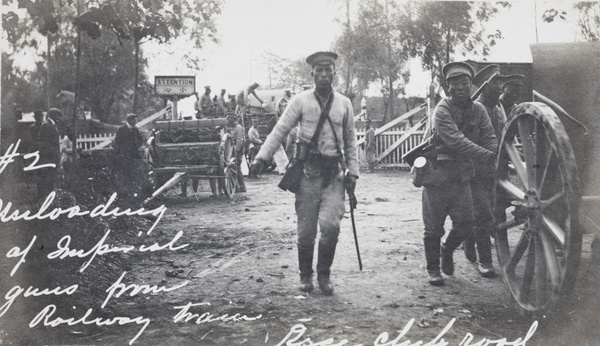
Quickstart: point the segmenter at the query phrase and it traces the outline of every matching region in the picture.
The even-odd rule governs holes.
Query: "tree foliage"
[[[432,72],[432,80],[437,77],[441,85],[445,85],[442,79],[442,67],[448,62],[463,57],[486,57],[489,53],[490,48],[495,45],[496,40],[503,38],[501,32],[497,30],[491,33],[487,32],[483,25],[504,7],[510,7],[507,2],[499,2],[495,4],[489,2],[439,1],[414,1],[409,3],[403,8],[406,15],[404,23],[409,43],[407,47],[411,47],[411,55],[419,58],[424,69]]]
[[[263,62],[269,76],[270,85],[264,87],[271,89],[290,89],[296,91],[300,91],[302,85],[308,84],[312,84],[312,82],[310,74],[311,70],[304,60],[300,59],[293,61],[289,59],[281,57],[271,52],[266,52],[262,58]]]
[[[361,91],[367,89],[371,82],[379,83],[381,87],[390,91],[390,107],[393,114],[393,98],[402,93],[410,75],[406,67],[406,63],[409,57],[409,51],[406,47],[407,39],[402,26],[403,14],[397,3],[392,1],[368,0],[360,3],[354,26],[347,25],[342,35],[336,42],[336,50],[342,53],[340,68],[340,75],[346,77],[345,83],[347,92],[351,93],[354,88]]]
[[[139,58],[136,54],[138,46],[148,40],[154,40],[165,45],[177,37],[186,37],[187,41],[193,43],[193,48],[201,48],[206,39],[217,40],[214,19],[221,11],[221,2],[217,0],[195,1],[163,0],[133,0],[129,1],[109,0],[91,1],[69,0],[17,0],[19,9],[3,15],[2,24],[6,34],[3,38],[9,43],[9,49],[2,54],[3,77],[1,86],[21,88],[36,95],[45,94],[47,64],[47,55],[40,35],[46,35],[51,43],[50,72],[52,83],[49,92],[52,96],[62,89],[75,91],[76,41],[78,29],[85,34],[81,39],[81,69],[80,98],[86,100],[94,115],[103,121],[117,121],[122,110],[131,111],[132,96],[138,87],[144,94],[140,98],[146,113],[151,113],[153,109],[146,109],[154,104],[152,90],[145,74],[135,72],[139,62],[142,72],[147,63],[141,50]],[[44,102],[37,101],[34,105],[28,104],[23,91],[16,100],[26,111],[44,107]],[[24,54],[28,52],[28,59],[36,62],[35,67],[20,65],[15,56]],[[27,89],[22,87],[26,84],[31,84]],[[25,82],[19,80],[26,78]]]
[[[579,33],[584,41],[600,41],[600,3],[596,1],[594,2],[578,2],[573,4],[573,8],[577,14],[578,20]],[[568,12],[561,9],[552,8],[544,11],[542,18],[545,23],[553,23],[557,17],[562,20],[567,20]]]

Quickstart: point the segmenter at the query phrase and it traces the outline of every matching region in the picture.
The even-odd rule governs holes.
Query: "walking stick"
[[[353,191],[351,191],[347,189],[348,197],[349,195],[350,210],[352,225],[354,237],[356,248],[360,271],[362,271],[362,263],[360,254],[356,228],[355,223],[354,213],[353,210],[356,209],[357,201],[356,197]]]

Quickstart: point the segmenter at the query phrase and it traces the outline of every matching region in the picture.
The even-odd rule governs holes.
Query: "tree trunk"
[[[46,85],[46,95],[47,101],[46,110],[50,109],[51,105],[52,90],[51,85],[51,51],[51,44],[50,33],[48,32],[46,37],[47,39],[47,64]]]
[[[387,117],[388,114],[391,120],[394,116],[394,107],[395,91],[394,91],[392,77],[388,78],[390,94],[389,92],[389,111],[386,116]],[[384,124],[388,123],[387,119],[384,119]]]
[[[447,28],[446,45],[446,60],[445,62],[446,64],[450,62],[450,41],[451,31],[450,27]]]
[[[77,146],[78,124],[78,120],[77,113],[79,104],[80,92],[80,66],[81,44],[81,31],[82,30],[78,29],[77,36],[77,41],[76,64],[76,78],[75,97],[73,109],[73,158],[77,163],[78,155]]]
[[[137,114],[138,110],[138,98],[139,66],[139,42],[138,40],[134,40],[135,50],[135,68],[134,91],[133,104],[132,109],[133,113]]]

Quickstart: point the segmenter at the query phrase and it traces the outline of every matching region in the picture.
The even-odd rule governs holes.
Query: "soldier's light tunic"
[[[266,140],[256,158],[267,161],[273,156],[281,143],[285,141],[290,130],[298,124],[298,140],[309,144],[316,129],[321,113],[321,109],[312,89],[303,92],[291,98],[283,114]],[[348,98],[334,91],[334,98],[329,115],[335,128],[339,146],[344,153],[346,167],[350,174],[358,177],[359,173],[357,160],[355,126],[352,105]],[[336,156],[337,152],[334,135],[329,122],[325,121],[318,140],[318,149],[321,154],[327,156]]]

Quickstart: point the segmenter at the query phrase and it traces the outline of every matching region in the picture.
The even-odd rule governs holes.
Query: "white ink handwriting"
[[[94,324],[98,326],[108,326],[116,324],[120,325],[131,324],[129,323],[143,324],[143,325],[137,334],[130,340],[129,345],[133,344],[138,337],[143,333],[150,323],[150,319],[140,316],[134,318],[124,317],[115,317],[104,319],[100,317],[89,319],[94,309],[89,308],[83,317],[77,319],[73,317],[65,318],[57,317],[52,320],[53,316],[57,309],[56,305],[50,304],[40,311],[32,320],[29,324],[29,327],[32,328],[43,322],[44,326],[56,327],[63,324],[66,324],[70,326],[81,324],[87,325]]]
[[[13,268],[9,276],[13,276],[14,274],[18,269],[21,263],[25,262],[25,257],[29,251],[31,249],[37,238],[35,235],[34,235],[28,247],[21,251],[19,247],[16,246],[10,249],[7,253],[6,257],[9,258],[17,257],[21,257],[21,258]]]
[[[314,343],[308,338],[298,341],[303,335],[307,329],[303,324],[298,324],[293,326],[288,334],[276,345],[279,346],[283,345],[292,346],[309,346],[332,345],[339,345],[339,346],[347,344],[349,340],[345,339],[335,344],[333,338],[318,342]]]
[[[208,312],[205,312],[200,315],[188,311],[191,307],[203,305],[210,305],[210,303],[189,303],[183,306],[177,306],[173,308],[181,310],[173,317],[174,323],[182,322],[188,322],[194,319],[196,324],[208,323],[217,321],[226,322],[253,321],[262,318],[262,314],[257,315],[252,317],[238,313],[232,315],[226,314],[218,316],[215,316]]]
[[[127,272],[123,272],[116,282],[111,285],[107,290],[108,294],[101,307],[104,308],[107,303],[113,295],[118,298],[119,297],[128,291],[130,291],[129,295],[134,296],[140,293],[145,294],[156,294],[162,292],[168,292],[176,290],[185,286],[190,282],[188,281],[184,282],[178,285],[171,287],[159,287],[155,285],[140,285],[134,284],[126,285],[121,282]],[[119,290],[116,294],[114,293]]]
[[[96,206],[92,211],[82,210],[78,205],[64,209],[57,207],[47,212],[56,195],[53,190],[46,198],[38,210],[33,216],[29,210],[27,210],[21,213],[18,209],[11,212],[12,202],[7,202],[3,209],[3,202],[0,198],[0,221],[5,222],[22,220],[30,221],[35,219],[40,220],[49,219],[54,220],[61,216],[66,214],[70,218],[84,216],[88,215],[92,218],[100,216],[106,217],[111,216],[117,217],[121,216],[150,215],[158,217],[147,232],[149,235],[164,215],[167,209],[164,205],[151,210],[147,210],[143,207],[136,210],[126,209],[122,210],[118,207],[114,207],[112,210],[108,210],[111,205],[116,199],[117,193],[113,193],[107,202]]]
[[[30,286],[25,290],[19,286],[15,286],[9,290],[5,296],[6,303],[0,307],[0,317],[4,315],[8,311],[15,300],[23,292],[23,297],[27,297],[32,296],[36,297],[44,295],[72,295],[78,289],[78,285],[75,284],[70,286],[63,289],[59,286],[51,290],[46,288],[40,291],[41,289]]]
[[[0,173],[2,173],[7,166],[11,163],[15,161],[15,157],[21,156],[23,154],[18,153],[18,148],[20,144],[21,140],[20,139],[15,143],[11,143],[5,154],[0,157]],[[52,163],[45,164],[37,166],[36,165],[39,160],[39,151],[34,152],[23,155],[24,159],[34,158],[34,161],[22,170],[27,171],[34,170],[44,168],[52,168],[56,167],[56,164]]]

